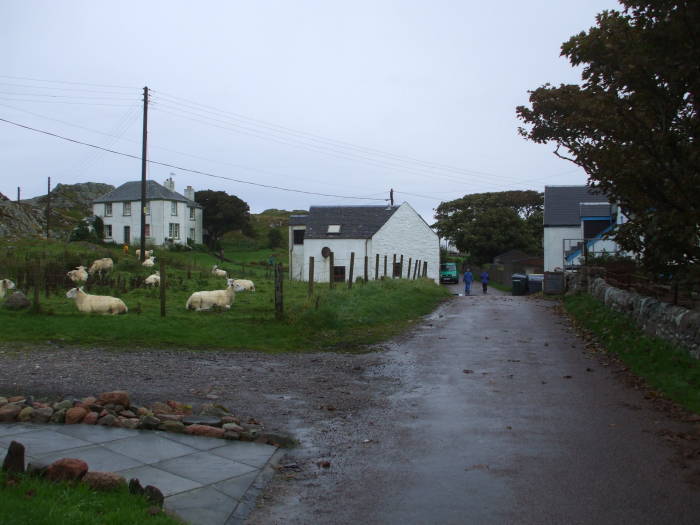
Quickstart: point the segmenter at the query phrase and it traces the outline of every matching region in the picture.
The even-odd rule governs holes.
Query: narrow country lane
[[[372,407],[350,424],[353,431],[342,440],[329,433],[327,446],[333,449],[332,466],[303,482],[276,480],[268,490],[262,506],[251,516],[250,523],[525,524],[692,524],[700,519],[700,490],[683,479],[689,473],[673,462],[675,452],[659,434],[665,429],[691,429],[689,424],[675,422],[644,400],[642,393],[625,386],[607,366],[587,353],[567,322],[554,312],[555,302],[527,297],[513,297],[496,292],[483,296],[478,285],[475,296],[453,298],[409,335],[393,343],[380,370],[368,371],[378,377],[396,377],[401,384],[381,407]]]

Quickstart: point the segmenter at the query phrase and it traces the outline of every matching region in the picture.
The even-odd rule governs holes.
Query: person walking
[[[470,295],[471,287],[473,280],[473,275],[470,269],[468,267],[463,276],[463,280],[465,288],[465,295]]]
[[[487,294],[488,285],[489,279],[489,275],[487,270],[483,270],[480,276],[480,279],[482,284],[482,288],[483,294]]]

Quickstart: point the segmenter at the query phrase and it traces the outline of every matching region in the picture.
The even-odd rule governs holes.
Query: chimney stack
[[[194,201],[194,192],[195,194],[193,187],[188,185],[185,189],[184,192],[184,196],[189,200]]]
[[[175,185],[174,181],[172,177],[168,177],[164,182],[164,186],[168,189],[172,191],[175,191]]]

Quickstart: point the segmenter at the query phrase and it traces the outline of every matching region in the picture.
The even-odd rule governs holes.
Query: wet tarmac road
[[[584,352],[584,346],[566,322],[554,312],[552,301],[492,293],[483,297],[479,289],[474,296],[454,298],[408,336],[391,344],[385,369],[373,373],[400,378],[400,386],[386,401],[385,407],[356,416],[351,433],[343,439],[328,437],[335,451],[331,469],[306,484],[273,485],[266,503],[253,516],[250,523],[527,524],[700,524],[700,489],[684,481],[684,471],[672,461],[675,452],[658,434],[664,428],[692,429],[689,424],[674,422],[643,399],[642,393],[626,386],[596,358]]]

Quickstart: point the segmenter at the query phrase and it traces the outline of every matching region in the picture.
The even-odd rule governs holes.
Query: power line
[[[53,103],[75,105],[90,105],[97,106],[120,107],[128,107],[128,104],[111,104],[107,103],[87,102],[64,101],[62,100],[51,100],[25,99],[9,98],[6,96],[2,96],[0,100],[12,101],[13,102],[26,102]]]
[[[80,85],[96,87],[102,87],[122,89],[139,89],[135,87],[119,85],[102,84],[90,83],[71,81],[59,80],[41,79],[37,78],[16,76],[0,75],[0,78],[31,81],[39,82],[52,83],[66,84],[71,85]]]
[[[69,87],[55,86],[47,86],[27,84],[21,84],[6,82],[0,82],[0,85],[4,86],[25,88],[42,89],[48,90],[69,91],[73,91],[93,93],[108,94],[114,94],[123,95],[126,94],[122,91],[107,91],[103,89],[95,90],[97,89],[90,89]]]
[[[94,99],[105,100],[134,100],[136,97],[125,98],[127,97],[93,96],[86,96],[81,94],[71,95],[60,95],[45,93],[26,93],[6,92],[0,91],[0,94],[4,95],[19,96],[36,96],[41,97],[64,98]]]
[[[367,200],[386,201],[386,199],[378,198],[367,198],[363,197],[329,194],[308,191],[258,183],[210,173],[183,167],[168,163],[150,160],[146,161],[152,164],[162,166],[182,171],[201,175],[265,188],[311,195],[348,199]],[[140,156],[129,154],[67,137],[54,133],[18,123],[0,117],[0,121],[22,128],[70,142],[90,147],[118,155],[138,160],[142,160]]]

